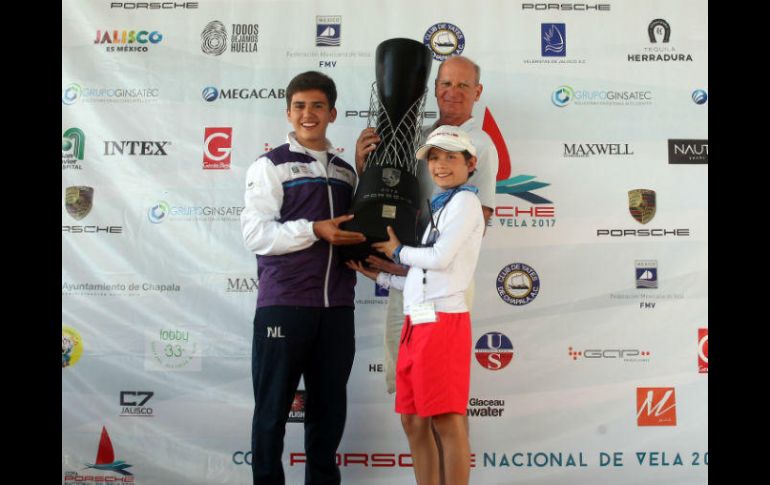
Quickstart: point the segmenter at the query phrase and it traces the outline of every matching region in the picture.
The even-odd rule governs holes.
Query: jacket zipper
[[[324,306],[328,308],[330,306],[328,292],[329,279],[333,253],[333,245],[329,242],[329,253],[325,278],[324,289]],[[329,178],[329,168],[333,159],[337,157],[334,154],[331,159],[328,159],[328,151],[327,153],[326,179],[327,187],[327,192],[329,200],[330,210],[330,218],[334,218],[334,210],[332,194]]]

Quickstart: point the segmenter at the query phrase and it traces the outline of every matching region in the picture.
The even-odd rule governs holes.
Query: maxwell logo
[[[637,422],[638,426],[676,426],[676,407],[675,391],[673,387],[667,388],[637,388]]]

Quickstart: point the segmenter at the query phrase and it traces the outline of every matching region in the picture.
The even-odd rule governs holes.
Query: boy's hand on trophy
[[[369,128],[363,129],[356,143],[355,160],[357,173],[360,175],[364,172],[364,166],[368,154],[376,149],[377,145],[381,140],[374,128]]]
[[[334,245],[352,245],[364,242],[366,238],[363,233],[358,232],[346,231],[339,228],[340,224],[353,219],[354,214],[349,214],[336,217],[336,218],[313,222],[313,231],[318,238],[323,239]]]

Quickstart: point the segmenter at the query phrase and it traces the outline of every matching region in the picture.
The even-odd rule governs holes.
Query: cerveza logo
[[[105,426],[103,427],[95,464],[87,464],[86,470],[91,468],[99,470],[115,472],[125,476],[130,476],[133,474],[126,470],[126,469],[133,466],[121,460],[116,461],[113,446]]]

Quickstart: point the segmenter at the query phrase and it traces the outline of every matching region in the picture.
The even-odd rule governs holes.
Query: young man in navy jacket
[[[255,407],[252,425],[252,465],[254,484],[285,484],[281,460],[286,423],[300,376],[304,376],[306,394],[305,413],[306,484],[340,484],[340,473],[334,459],[343,432],[346,416],[346,386],[354,358],[354,300],[355,272],[345,266],[335,246],[365,242],[364,234],[341,230],[338,225],[354,217],[348,214],[356,182],[356,171],[333,152],[333,146],[326,137],[326,129],[336,118],[336,88],[332,79],[318,72],[306,72],[293,78],[286,89],[287,117],[295,130],[288,134],[288,142],[263,155],[249,167],[246,177],[245,207],[240,218],[245,245],[257,257],[259,288],[254,325],[252,367]]]

